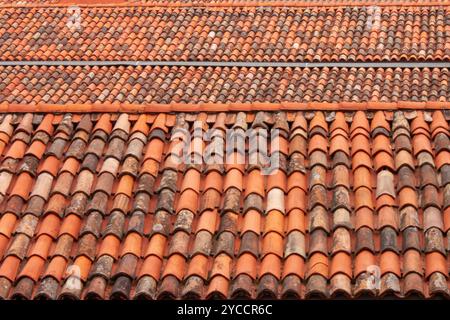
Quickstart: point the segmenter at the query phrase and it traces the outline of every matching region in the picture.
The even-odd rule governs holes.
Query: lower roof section
[[[218,7],[214,8],[191,7],[186,3],[186,7],[172,8],[153,6],[104,7],[98,8],[65,7],[53,8],[20,8],[0,9],[0,61],[22,60],[27,61],[43,60],[50,61],[66,60],[97,61],[113,60],[184,61],[300,62],[335,61],[365,62],[370,61],[449,61],[450,55],[446,29],[450,8],[445,6],[415,7],[401,6],[384,8],[376,6],[359,7],[352,5],[341,8],[316,7],[306,8],[252,6],[247,8]]]
[[[164,104],[176,103],[191,104],[205,103],[288,102],[387,102],[410,101],[416,102],[435,101],[450,101],[450,92],[448,88],[450,74],[448,68],[335,68],[245,67],[174,67],[130,66],[0,66],[0,101],[12,104],[53,104],[120,103],[143,104],[149,103]]]
[[[0,114],[0,298],[78,299],[247,298],[290,298],[382,296],[416,297],[449,296],[450,180],[449,118],[441,111],[415,111],[409,112],[270,112],[146,114]],[[258,139],[267,138],[270,146],[267,155],[277,163],[268,172],[254,144],[246,141],[248,131],[261,129]],[[237,140],[243,139],[244,143],[230,148],[223,135],[231,130]],[[216,150],[214,161],[203,161],[207,150]],[[200,138],[211,129],[217,130],[207,139]],[[202,135],[189,138],[197,128]]]

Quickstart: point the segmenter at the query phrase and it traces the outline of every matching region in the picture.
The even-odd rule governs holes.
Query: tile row
[[[183,6],[187,5],[198,6],[259,6],[263,5],[272,6],[332,6],[340,5],[342,6],[359,5],[378,5],[382,6],[401,5],[428,5],[432,4],[436,5],[448,3],[447,1],[431,0],[344,0],[302,0],[304,1],[288,0],[277,1],[271,0],[213,0],[209,1],[201,0],[78,0],[76,1],[70,0],[10,0],[0,0],[0,4],[9,6],[46,5],[72,5],[75,3],[84,6],[109,5],[113,6],[130,5],[136,5]]]
[[[13,6],[13,5],[17,6],[26,5],[41,5],[45,4],[49,5],[50,4],[54,4],[61,3],[61,0],[12,0],[14,1],[1,0],[0,3],[2,5]]]
[[[0,297],[7,299],[129,299],[198,298],[308,298],[379,296],[449,297],[450,203],[450,140],[449,119],[440,111],[359,112],[270,112],[146,114],[8,114],[0,116]],[[254,132],[258,143],[268,139],[268,155],[275,165],[268,170],[267,163],[248,139]],[[226,138],[230,133],[236,143],[230,145]]]
[[[132,103],[136,104],[155,103],[167,104],[172,103],[193,104],[197,103],[294,102],[356,102],[377,101],[386,102],[409,101],[450,101],[450,93],[448,86],[450,76],[448,68],[298,68],[269,67],[259,68],[235,67],[137,67],[114,66],[96,67],[48,66],[1,66],[0,71],[0,101],[15,104],[35,104],[39,103],[58,104],[113,103]]]
[[[444,61],[450,58],[450,50],[446,33],[446,21],[450,15],[449,6],[421,7],[341,7],[291,8],[287,7],[215,8],[187,7],[182,8],[138,7],[109,7],[77,8],[67,7],[41,8],[0,8],[0,60],[128,60],[173,61],[347,61],[421,61],[425,60]]]

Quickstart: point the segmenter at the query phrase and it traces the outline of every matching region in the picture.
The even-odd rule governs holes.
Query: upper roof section
[[[449,1],[443,0],[351,0],[304,0],[300,1],[296,0],[17,0],[13,1],[7,0],[0,0],[0,5],[9,6],[35,6],[39,5],[48,6],[56,6],[73,5],[92,6],[111,5],[115,6],[120,5],[124,6],[137,5],[145,5],[152,6],[156,5],[163,6],[250,6],[289,6],[293,7],[316,6],[359,6],[376,5],[380,6],[411,5],[415,6],[422,5],[445,5],[450,3]]]
[[[450,57],[450,44],[446,30],[446,21],[450,16],[450,6],[396,6],[390,7],[374,6],[322,7],[215,7],[207,8],[193,7],[129,6],[82,7],[40,7],[0,8],[0,60],[52,60],[116,60],[187,61],[276,61],[280,62],[345,61],[448,61]]]
[[[2,215],[0,222],[0,299],[106,299],[307,298],[449,298],[450,188],[449,118],[441,112],[379,112],[374,113],[310,112],[278,112],[198,114],[158,114],[10,115],[0,116],[0,196]],[[250,133],[260,141],[267,141],[267,156],[262,156],[246,136]],[[268,175],[264,164],[267,157],[276,169]]]

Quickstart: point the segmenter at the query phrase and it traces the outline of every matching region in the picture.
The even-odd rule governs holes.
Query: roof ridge
[[[167,8],[221,8],[264,7],[308,8],[313,7],[346,7],[350,6],[355,7],[373,6],[382,7],[395,7],[412,6],[416,7],[435,6],[450,6],[450,0],[441,1],[433,0],[429,1],[417,2],[419,0],[389,1],[382,2],[375,0],[360,1],[344,0],[342,1],[338,0],[331,3],[325,0],[319,0],[320,2],[307,1],[305,2],[293,2],[288,0],[274,1],[252,1],[244,2],[240,0],[231,0],[223,3],[216,2],[204,3],[199,3],[195,1],[186,2],[154,1],[142,3],[131,3],[127,1],[119,3],[77,3],[76,1],[64,3],[43,3],[37,4],[33,3],[7,4],[1,4],[0,9],[13,8],[38,8],[61,7],[70,7],[75,6],[83,8],[108,7],[144,7]]]
[[[282,102],[278,103],[266,102],[238,103],[197,103],[193,104],[181,103],[159,104],[155,103],[145,104],[116,103],[70,104],[47,104],[43,103],[33,104],[16,104],[4,102],[0,104],[0,113],[106,113],[159,113],[182,112],[209,112],[213,113],[222,112],[236,112],[243,111],[247,112],[256,111],[368,111],[391,110],[450,110],[450,102],[446,101],[428,101],[424,102],[412,101],[384,102],[373,101],[371,102]]]

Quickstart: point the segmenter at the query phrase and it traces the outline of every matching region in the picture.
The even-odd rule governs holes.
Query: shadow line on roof
[[[197,67],[278,67],[305,68],[345,67],[352,68],[450,68],[450,62],[435,61],[413,62],[248,62],[244,61],[240,62],[228,61],[131,61],[127,60],[121,61],[79,61],[72,60],[70,61],[0,61],[0,66],[174,66]]]

